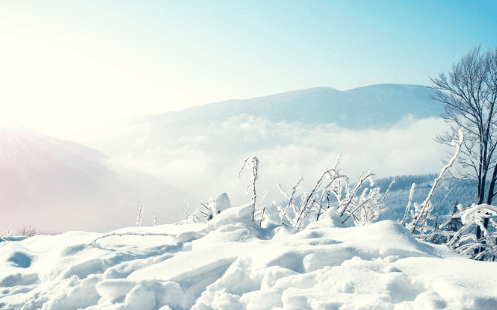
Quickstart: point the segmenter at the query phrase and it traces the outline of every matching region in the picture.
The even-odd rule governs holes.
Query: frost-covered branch
[[[385,192],[382,199],[381,199],[380,203],[383,203],[391,188],[396,181],[396,177],[394,176],[388,188]]]
[[[370,184],[374,186],[373,174],[369,171],[363,171],[351,190],[347,190],[347,191],[345,198],[343,203],[340,203],[340,205],[338,209],[338,215],[343,216],[345,212],[349,210],[349,205],[354,202],[354,198],[356,197],[357,193],[359,190],[364,184],[366,180],[370,180]],[[347,185],[347,189],[348,189],[348,183]]]
[[[136,226],[141,226],[142,217],[143,213],[143,204],[141,204],[139,210],[138,216],[137,217]]]
[[[282,222],[284,218],[288,219],[291,223],[291,220],[288,215],[289,208],[292,207],[295,214],[297,212],[295,206],[294,197],[296,190],[298,187],[303,181],[303,177],[299,177],[299,178],[296,183],[292,190],[292,193],[289,195],[282,187],[279,183],[275,183],[281,193],[288,199],[287,207],[283,208],[278,204],[276,205],[281,209],[281,213],[280,215]]]
[[[381,196],[379,187],[373,189],[365,188],[360,196],[358,193],[368,180],[374,186],[373,174],[368,171],[361,174],[352,188],[349,187],[349,178],[345,175],[340,175],[338,167],[339,160],[338,157],[334,168],[326,171],[322,174],[309,194],[301,195],[301,202],[297,206],[294,196],[296,189],[301,182],[301,177],[293,188],[291,195],[286,192],[278,183],[277,186],[280,191],[289,201],[284,208],[278,203],[275,204],[280,212],[281,223],[286,225],[285,222],[294,227],[298,230],[304,227],[306,222],[319,220],[321,214],[326,210],[332,207],[336,208],[337,212],[344,222],[350,218],[354,218],[354,224],[359,226],[374,222],[384,209],[384,199],[395,180],[393,180],[385,194]],[[330,200],[330,194],[336,198],[336,205],[332,206]]]
[[[453,164],[458,157],[461,149],[461,146],[464,140],[462,128],[457,132],[459,132],[459,140],[457,141],[453,140],[452,142],[456,149],[452,158],[442,169],[438,177],[434,181],[434,183],[427,197],[423,203],[419,207],[418,211],[415,215],[412,222],[408,225],[413,235],[415,231],[419,226],[419,233],[422,234],[426,227],[425,227],[430,214],[433,208],[431,201],[433,195],[438,184],[442,178],[444,174]]]
[[[245,167],[251,167],[252,169],[251,180],[250,178],[249,183],[247,186],[246,192],[247,194],[250,189],[252,190],[251,202],[253,205],[252,219],[255,221],[256,202],[257,198],[256,187],[256,182],[258,178],[258,171],[259,161],[257,157],[253,155],[251,155],[245,159],[241,169],[238,175],[238,179],[239,183],[241,179],[241,174],[243,171]]]
[[[460,230],[455,233],[446,245],[461,255],[470,257],[477,260],[495,260],[497,257],[497,246],[496,242],[497,232],[496,233],[497,223],[494,219],[497,215],[497,207],[485,204],[475,205],[460,211],[452,215],[452,218],[460,218],[464,225]],[[480,228],[483,233],[481,237],[477,238],[475,232],[475,226]],[[489,220],[492,229],[485,227],[484,223],[485,219]]]
[[[98,240],[114,236],[120,236],[118,237],[125,236],[159,236],[176,237],[176,235],[169,234],[163,233],[138,233],[128,232],[126,233],[112,233],[106,234],[102,236],[97,238],[90,242],[90,245],[94,245]]]
[[[400,224],[403,225],[405,224],[409,215],[409,213],[413,204],[413,197],[416,185],[417,184],[413,183],[410,190],[408,201],[405,212],[404,216]]]

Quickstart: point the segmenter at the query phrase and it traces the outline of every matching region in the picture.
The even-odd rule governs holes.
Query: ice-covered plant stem
[[[143,204],[141,204],[139,209],[138,218],[137,216],[136,226],[140,227],[141,225],[143,210]]]
[[[458,131],[459,133],[459,141],[453,140],[452,143],[456,148],[453,156],[449,162],[441,169],[439,176],[435,179],[432,187],[427,197],[423,203],[417,207],[412,222],[408,224],[408,228],[409,228],[412,234],[414,234],[415,230],[419,228],[419,234],[422,235],[426,228],[428,218],[433,208],[433,204],[431,202],[432,197],[438,184],[442,178],[444,174],[453,164],[459,155],[461,147],[464,137],[462,129]]]
[[[243,171],[245,167],[250,168],[252,172],[251,177],[247,186],[246,193],[248,193],[251,189],[252,193],[251,198],[251,203],[253,206],[252,219],[255,220],[256,204],[257,197],[256,186],[256,182],[258,178],[258,171],[259,161],[257,157],[253,155],[251,155],[245,159],[241,169],[239,172],[238,177],[238,182],[240,182],[241,178],[241,174]]]
[[[416,185],[417,184],[413,183],[410,190],[408,201],[403,219],[400,223],[402,225],[404,225],[408,219],[409,213],[413,204],[413,198]]]
[[[451,239],[445,244],[453,250],[461,255],[477,260],[495,261],[497,258],[497,222],[494,220],[497,215],[497,207],[485,204],[477,205],[473,204],[471,207],[464,209],[459,204],[459,212],[454,213],[442,226],[446,225],[453,219],[460,218],[463,225],[458,231],[437,231],[436,234],[444,235]],[[481,237],[477,238],[475,226],[480,227],[483,233]],[[488,219],[490,223],[490,227],[485,227],[484,223],[484,219]]]
[[[372,187],[374,184],[371,172],[367,171],[363,172],[351,189],[349,185],[349,178],[345,175],[341,175],[338,167],[339,161],[338,157],[334,168],[326,171],[322,175],[315,185],[310,194],[305,194],[300,196],[300,203],[295,203],[294,195],[297,188],[303,179],[299,178],[290,195],[277,183],[278,188],[288,201],[286,207],[282,207],[279,203],[275,203],[280,212],[281,224],[288,226],[292,226],[298,230],[304,228],[306,222],[319,220],[322,213],[331,207],[336,208],[338,216],[342,218],[342,224],[346,222],[349,218],[353,218],[355,226],[360,226],[371,223],[378,218],[380,214],[384,209],[384,199],[395,180],[394,178],[388,189],[383,196],[380,193],[380,188],[378,187],[371,189],[365,187],[360,195],[359,190],[364,187],[365,183],[369,181]],[[331,206],[330,196],[334,196],[337,205]]]

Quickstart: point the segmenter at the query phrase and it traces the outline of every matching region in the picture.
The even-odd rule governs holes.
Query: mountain
[[[410,113],[416,119],[437,116],[441,111],[439,105],[428,98],[432,91],[424,85],[383,84],[363,87],[342,91],[326,87],[321,87],[289,92],[268,96],[242,100],[231,100],[209,104],[180,111],[160,114],[133,120],[132,123],[152,122],[157,125],[161,124],[167,126],[184,128],[191,126],[197,126],[215,121],[223,121],[238,115],[250,115],[258,117],[266,117],[273,122],[300,122],[309,124],[328,123],[334,123],[340,127],[351,129],[388,128],[395,124]]]
[[[231,100],[208,104],[183,110],[148,116],[130,120],[119,124],[112,129],[121,133],[118,139],[112,139],[113,147],[106,143],[102,146],[108,153],[119,155],[123,149],[129,145],[129,141],[137,139],[148,148],[180,149],[194,144],[196,148],[212,153],[218,152],[244,154],[279,145],[291,144],[292,137],[280,137],[273,128],[269,128],[270,133],[260,135],[261,130],[265,130],[261,121],[272,124],[289,124],[293,127],[311,129],[323,124],[349,130],[386,130],[406,120],[416,120],[437,117],[441,112],[441,105],[428,98],[433,91],[425,86],[418,85],[385,84],[362,87],[344,91],[323,87],[294,91],[262,97],[240,100]],[[141,136],[140,130],[145,130],[146,137]],[[238,124],[244,124],[242,129]],[[255,131],[253,127],[260,127]]]
[[[401,220],[404,216],[406,207],[408,203],[410,191],[414,182],[415,186],[412,203],[422,204],[431,190],[434,180],[439,176],[436,174],[427,174],[425,175],[411,175],[397,176],[396,181],[392,186],[390,191],[385,199],[385,204],[389,207],[386,211],[380,215],[379,220]],[[465,208],[470,207],[475,201],[476,188],[474,184],[467,180],[451,179],[442,179],[438,185],[432,197],[431,201],[434,207],[432,215],[440,217],[439,222],[447,215],[452,213],[455,204],[460,204]],[[373,187],[380,187],[383,194],[391,182],[392,177],[380,179],[376,181]]]
[[[160,180],[141,173],[126,171],[118,171],[107,165],[109,157],[98,151],[77,143],[59,140],[27,129],[15,128],[1,128],[0,134],[0,230],[4,233],[9,229],[14,231],[31,226],[40,231],[93,230],[104,231],[135,223],[140,203],[145,204],[145,216],[144,223],[151,224],[154,213],[162,223],[178,220],[183,212],[182,208],[189,195]]]

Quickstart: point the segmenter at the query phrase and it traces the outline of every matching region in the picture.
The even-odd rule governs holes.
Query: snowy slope
[[[489,310],[497,308],[497,264],[472,261],[454,255],[444,247],[415,241],[406,229],[391,221],[385,221],[362,227],[342,228],[332,208],[317,222],[296,233],[287,228],[271,225],[259,229],[251,220],[251,205],[226,210],[207,223],[130,228],[122,229],[107,237],[99,233],[71,232],[55,236],[38,236],[11,242],[6,236],[0,244],[0,309],[138,309],[142,310],[167,309],[455,309]],[[146,236],[118,235],[127,233],[158,234]]]
[[[224,121],[232,117],[242,115],[250,115],[256,117],[264,116],[273,122],[301,122],[310,124],[327,123],[334,123],[341,127],[349,129],[369,129],[388,128],[395,124],[408,114],[416,118],[426,118],[436,116],[441,112],[441,107],[434,101],[428,99],[432,91],[423,85],[381,84],[357,88],[345,91],[340,91],[332,88],[324,87],[313,88],[242,100],[230,100],[208,104],[179,111],[160,114],[133,120],[132,123],[141,123],[150,122],[156,126],[173,129],[178,127],[184,130],[194,126],[201,126],[217,121]]]
[[[183,204],[188,202],[188,196],[165,182],[141,173],[132,173],[128,171],[118,171],[107,165],[108,157],[100,152],[80,144],[60,140],[23,128],[0,128],[0,233],[6,233],[10,228],[14,233],[26,226],[33,226],[39,231],[95,230],[104,231],[121,227],[123,222],[127,225],[133,224],[140,204],[145,203],[147,222],[151,224],[153,213],[157,215],[162,223],[176,221],[180,218]]]

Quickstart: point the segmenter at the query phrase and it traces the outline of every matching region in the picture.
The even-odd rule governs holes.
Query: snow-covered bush
[[[465,209],[460,208],[460,211],[453,214],[447,222],[448,223],[453,219],[460,218],[464,226],[456,232],[450,231],[439,231],[436,233],[448,236],[451,240],[446,244],[456,252],[464,256],[472,258],[476,260],[495,261],[497,257],[497,223],[496,219],[497,215],[497,207],[485,204],[475,205]],[[475,231],[478,225],[483,233],[481,238],[477,239]],[[490,225],[486,229],[484,223],[484,219],[488,219]]]
[[[184,213],[184,219],[176,224],[187,224],[203,222],[212,220],[215,216],[219,214],[223,211],[231,208],[230,199],[226,193],[222,193],[214,198],[210,198],[208,204],[202,204],[203,210],[196,209],[192,213],[188,213],[186,206]]]
[[[20,233],[20,235],[24,236],[29,237],[35,236],[37,233],[37,231],[35,227],[31,227],[31,225],[29,228],[25,226]]]
[[[222,193],[220,194],[214,198],[210,197],[208,204],[203,206],[205,210],[200,212],[205,216],[205,220],[208,221],[210,220],[223,211],[230,208],[231,206],[230,200],[227,194],[226,193]]]
[[[355,183],[351,186],[348,176],[340,174],[339,167],[339,159],[338,157],[334,168],[324,172],[309,194],[302,194],[296,200],[295,193],[297,188],[302,182],[302,178],[299,178],[296,184],[293,188],[291,194],[287,193],[277,182],[277,187],[287,200],[285,207],[278,202],[274,202],[279,211],[278,216],[278,222],[286,226],[292,226],[298,230],[304,227],[308,223],[314,221],[318,221],[322,213],[330,208],[335,208],[343,223],[350,219],[352,219],[355,226],[361,226],[371,223],[376,220],[385,209],[384,198],[388,190],[381,196],[379,187],[371,189],[365,186],[368,181],[370,186],[374,186],[373,174],[369,171],[364,171],[359,177]],[[393,180],[390,186],[396,181]]]
[[[295,196],[298,187],[304,180],[300,177],[290,194],[283,189],[281,185],[277,183],[277,187],[287,200],[283,207],[279,202],[273,202],[276,208],[261,207],[266,191],[258,201],[256,185],[258,176],[259,159],[255,156],[249,156],[244,162],[238,176],[239,181],[242,173],[246,167],[251,173],[246,192],[251,194],[252,220],[261,226],[265,223],[275,223],[280,225],[293,227],[297,230],[304,228],[308,223],[318,221],[321,215],[330,208],[334,208],[343,223],[351,220],[356,227],[371,223],[376,220],[385,209],[384,199],[387,194],[388,190],[382,195],[379,187],[370,188],[366,185],[374,186],[373,174],[369,171],[364,171],[359,177],[355,183],[351,184],[348,176],[340,174],[339,167],[339,158],[337,158],[334,168],[324,172],[309,194],[305,193]],[[177,224],[198,223],[204,221],[209,221],[216,217],[219,213],[231,207],[230,201],[226,193],[222,193],[215,198],[211,198],[207,204],[202,204],[203,210],[196,210],[190,213],[185,212],[184,220]],[[394,184],[395,178],[390,185]]]
[[[451,240],[453,235],[461,229],[464,225],[459,217],[453,217],[459,210],[462,210],[462,205],[454,202],[454,207],[452,212],[445,220],[440,223],[439,220],[439,216],[436,217],[434,226],[435,228],[431,234],[433,236],[426,240],[431,243],[438,244],[447,244]],[[448,231],[450,233],[444,233]]]

